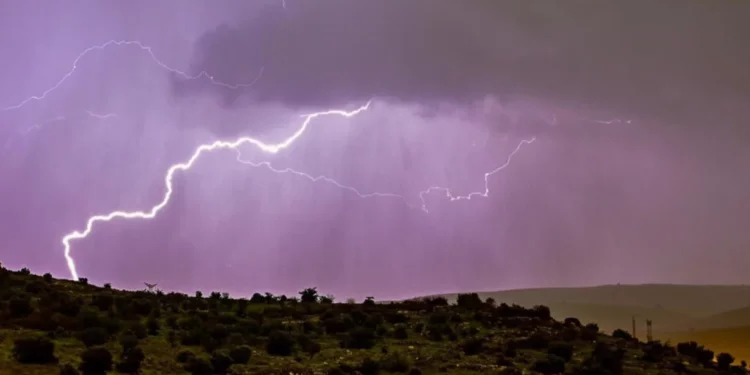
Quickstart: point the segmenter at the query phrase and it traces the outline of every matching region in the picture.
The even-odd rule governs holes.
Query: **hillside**
[[[478,292],[481,298],[491,298],[518,304],[522,306],[532,306],[537,304],[556,305],[567,303],[618,306],[627,306],[645,308],[664,309],[675,313],[698,318],[722,313],[726,311],[747,307],[750,302],[750,286],[740,285],[685,285],[663,284],[644,284],[640,285],[608,285],[591,287],[523,289],[500,291]],[[450,302],[455,300],[457,294],[443,294]]]
[[[718,364],[711,362],[715,354],[695,344],[672,347],[656,343],[643,343],[628,337],[627,333],[617,332],[615,337],[599,333],[596,325],[583,326],[574,319],[563,322],[555,321],[546,307],[525,308],[484,302],[475,294],[460,295],[458,305],[450,305],[442,298],[379,304],[370,299],[360,304],[335,304],[312,288],[301,291],[298,299],[256,293],[250,300],[238,299],[216,292],[209,296],[122,291],[88,285],[85,279],[74,282],[32,275],[26,270],[15,272],[0,269],[0,374],[23,374],[100,375],[106,373],[177,374],[356,374],[371,375],[380,373],[517,374],[529,373],[612,374],[665,374],[683,372],[719,373],[719,368],[729,369],[728,356],[722,355]],[[733,373],[746,374],[744,367],[732,366]]]
[[[693,329],[724,328],[750,325],[749,315],[744,315],[750,296],[750,286],[645,284],[643,285],[609,285],[592,287],[523,289],[502,291],[479,292],[480,298],[491,298],[517,304],[526,307],[542,304],[551,307],[554,319],[563,319],[569,316],[579,317],[583,321],[595,321],[606,333],[618,328],[631,330],[632,318],[636,318],[638,332],[645,333],[645,320],[652,320],[654,332],[674,332]],[[457,294],[443,294],[450,301],[455,301]]]

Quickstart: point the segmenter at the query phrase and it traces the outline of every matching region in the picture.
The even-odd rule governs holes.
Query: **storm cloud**
[[[279,102],[291,107],[328,106],[373,98],[426,105],[443,102],[466,103],[492,97],[501,100],[521,95],[620,113],[666,114],[709,102],[726,106],[728,98],[750,95],[750,73],[741,67],[750,65],[750,50],[741,36],[750,34],[750,2],[658,1],[597,2],[579,0],[553,3],[533,0],[492,1],[411,0],[351,1],[341,0],[289,1],[286,9],[271,6],[223,24],[199,37],[191,63],[192,73],[207,72],[217,80],[233,84],[255,82],[248,88],[230,89],[203,81],[173,78],[174,93],[184,96],[201,92],[217,93],[224,105],[244,103],[243,99],[259,102]]]

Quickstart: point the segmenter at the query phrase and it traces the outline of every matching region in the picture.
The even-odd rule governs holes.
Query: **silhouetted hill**
[[[713,363],[714,353],[694,343],[684,343],[674,347],[656,342],[644,343],[630,338],[628,332],[616,331],[612,336],[600,333],[596,324],[583,325],[576,319],[556,322],[545,305],[528,308],[482,300],[476,293],[459,295],[456,305],[449,305],[446,299],[439,298],[378,304],[369,298],[362,303],[338,304],[309,287],[293,297],[254,293],[251,299],[232,299],[225,293],[213,292],[209,295],[115,290],[107,285],[100,287],[88,285],[85,279],[76,282],[53,279],[50,275],[36,276],[25,270],[14,272],[0,269],[0,374],[22,374],[101,375],[106,373],[179,374],[360,374],[399,373],[415,375],[424,373],[487,374],[564,373],[568,374],[715,373],[730,369],[730,355],[719,355],[719,363]],[[744,367],[734,366],[730,370],[736,374],[746,374]]]
[[[567,303],[639,307],[663,309],[688,316],[696,317],[704,317],[743,307],[747,307],[750,302],[750,286],[741,285],[686,285],[664,284],[644,284],[640,285],[608,285],[591,287],[522,289],[501,291],[478,292],[481,298],[489,297],[518,304],[524,306],[531,306],[537,304],[557,305]],[[442,294],[450,301],[455,300],[457,294]]]

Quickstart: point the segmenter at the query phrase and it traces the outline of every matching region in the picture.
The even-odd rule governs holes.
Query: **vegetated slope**
[[[593,304],[598,305],[641,307],[663,309],[695,318],[704,317],[747,306],[750,298],[750,286],[740,285],[685,285],[663,284],[643,284],[641,285],[609,285],[590,287],[524,289],[501,291],[478,292],[481,298],[491,297],[499,301],[505,301],[523,306],[532,306],[537,304],[556,305],[563,303]],[[450,302],[456,300],[456,294],[443,294]]]
[[[442,298],[377,305],[371,298],[360,304],[335,304],[312,288],[300,292],[299,298],[256,294],[249,300],[231,298],[216,291],[209,296],[121,291],[91,286],[83,279],[78,282],[55,280],[48,274],[42,277],[32,275],[26,270],[15,272],[0,269],[0,374],[76,374],[93,375],[108,372],[152,374],[322,374],[435,373],[478,374],[565,373],[576,374],[669,373],[704,371],[708,374],[730,369],[728,355],[720,355],[718,364],[711,362],[715,354],[696,344],[681,344],[676,348],[659,344],[638,342],[621,330],[610,336],[599,333],[596,325],[583,326],[575,319],[554,321],[547,307],[523,308],[481,300],[477,294],[459,295],[457,305],[450,305]],[[745,375],[745,368],[734,366],[732,372]]]
[[[741,360],[750,361],[750,326],[705,330],[699,330],[688,332],[684,332],[660,333],[655,336],[662,340],[671,340],[672,342],[687,341],[697,341],[717,351],[728,351],[735,355],[738,361]]]

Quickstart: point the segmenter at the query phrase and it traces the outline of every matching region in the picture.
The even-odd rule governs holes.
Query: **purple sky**
[[[483,174],[501,165],[522,139],[537,139],[516,153],[509,167],[489,178],[490,197],[453,202],[436,193],[427,196],[428,214],[393,198],[361,198],[326,181],[312,182],[291,173],[281,174],[237,162],[237,152],[224,150],[203,155],[188,172],[175,175],[173,199],[155,219],[98,223],[89,237],[72,243],[79,275],[125,288],[141,288],[143,282],[158,283],[164,290],[293,293],[310,285],[339,296],[394,298],[451,291],[623,283],[749,283],[750,256],[750,129],[750,48],[750,3],[737,1],[610,1],[296,0],[277,1],[4,0],[0,8],[0,133],[0,259],[6,266],[69,278],[60,238],[84,227],[89,216],[117,210],[148,210],[163,198],[165,173],[171,164],[187,160],[199,144],[247,135],[275,143],[295,132],[306,114],[330,108],[354,109],[373,99],[370,109],[353,118],[319,117],[292,147],[272,156],[250,145],[239,148],[243,159],[328,177],[364,192],[400,193],[410,205],[420,205],[419,192],[433,185],[448,187],[458,196],[484,190]],[[113,40],[138,41],[91,50],[80,58],[72,75],[56,86],[86,49]],[[230,88],[214,83],[242,84],[257,80],[249,87]]]

